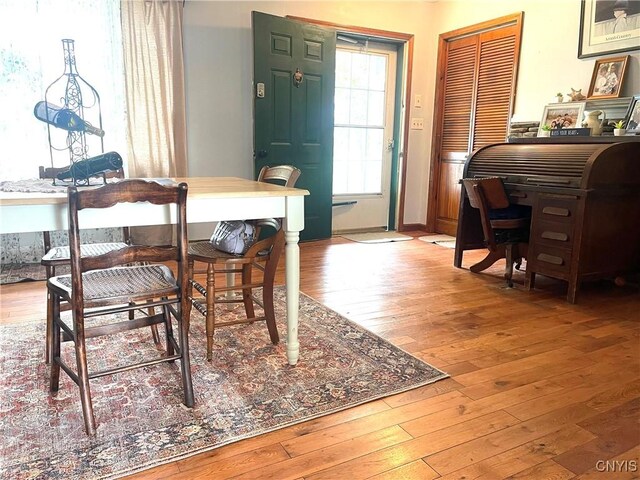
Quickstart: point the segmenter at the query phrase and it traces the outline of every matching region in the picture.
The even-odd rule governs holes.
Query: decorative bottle
[[[107,171],[114,171],[122,168],[123,162],[121,157],[117,152],[113,151],[75,162],[67,169],[57,174],[56,178],[60,180],[75,179],[85,180],[93,176],[99,175]]]
[[[45,101],[39,101],[34,108],[34,114],[38,119],[62,129],[69,131],[84,132],[103,137],[105,133],[104,130],[94,127],[69,109],[56,106]]]

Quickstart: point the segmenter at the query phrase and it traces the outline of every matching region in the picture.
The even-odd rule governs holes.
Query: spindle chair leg
[[[187,292],[184,292],[188,301],[187,300],[186,318],[190,319],[191,312],[192,308],[193,292],[194,270],[194,260],[190,259],[188,260],[187,275],[188,273]]]
[[[96,424],[91,397],[89,379],[84,332],[84,327],[79,329],[74,324],[74,329],[76,333],[75,345],[75,349],[77,369],[78,383],[86,433],[89,435],[95,435],[96,431]]]
[[[276,270],[276,262],[269,261],[265,267],[264,274],[263,299],[264,310],[266,322],[271,340],[273,344],[277,344],[279,340],[275,316],[273,295],[274,287],[274,282]]]
[[[244,305],[247,318],[251,318],[255,317],[254,307],[252,297],[252,288],[245,288],[242,292]],[[245,264],[242,268],[242,285],[249,285],[252,281],[252,268],[250,264]]]
[[[215,271],[213,263],[209,263],[207,267],[206,294],[206,325],[207,347],[207,360],[212,361],[213,340],[215,329]]]
[[[185,406],[192,408],[194,405],[194,396],[190,365],[190,357],[188,335],[188,330],[189,322],[186,321],[181,307],[178,305],[178,315],[179,343],[182,354],[181,363],[181,374],[185,398],[184,402]]]
[[[57,392],[59,388],[60,366],[56,361],[56,358],[59,358],[61,354],[61,335],[59,322],[60,318],[60,298],[56,295],[52,293],[48,293],[52,300],[52,310],[51,341],[50,350],[51,360],[50,383],[50,392]]]
[[[165,328],[166,342],[167,343],[166,350],[168,356],[174,355],[175,351],[173,343],[171,342],[171,338],[174,338],[174,336],[171,318],[171,314],[168,306],[163,306],[163,316]]]

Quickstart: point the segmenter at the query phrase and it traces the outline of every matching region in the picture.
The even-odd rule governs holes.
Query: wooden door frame
[[[398,211],[397,222],[397,230],[401,231],[405,230],[404,215],[406,175],[408,159],[408,145],[410,125],[410,116],[407,109],[410,107],[412,75],[413,49],[414,35],[403,33],[335,23],[326,21],[288,15],[286,18],[307,23],[328,27],[344,33],[355,33],[359,35],[372,37],[372,39],[390,40],[397,44],[404,44],[406,47],[406,57],[407,61],[405,66],[407,74],[406,79],[406,88],[404,98],[405,113],[404,117],[402,140],[402,151],[399,152],[398,158],[402,160],[398,181],[400,185],[400,191],[397,200],[397,205],[392,206]],[[392,187],[394,174],[392,170]]]
[[[447,42],[455,39],[477,34],[511,25],[519,26],[520,33],[516,40],[516,49],[520,50],[524,12],[519,12],[444,33],[439,35],[435,89],[435,99],[429,172],[429,184],[426,225],[426,230],[433,233],[436,229],[438,184],[440,173],[440,160],[438,156],[441,148],[443,128],[442,122],[444,110],[444,96],[445,90],[444,80]],[[517,88],[517,75],[514,75],[514,85],[512,97],[510,103],[510,112],[513,113]],[[472,129],[475,116],[475,102],[471,109],[472,121],[469,128]],[[519,54],[514,60],[514,73],[518,72]]]

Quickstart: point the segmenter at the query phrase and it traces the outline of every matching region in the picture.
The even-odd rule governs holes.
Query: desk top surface
[[[307,190],[287,187],[235,177],[179,177],[181,178],[159,179],[164,181],[183,182],[188,183],[188,198],[233,198],[301,196],[310,195]],[[66,202],[66,191],[53,193],[31,192],[0,192],[0,205],[4,206],[19,205],[29,205],[58,204]]]

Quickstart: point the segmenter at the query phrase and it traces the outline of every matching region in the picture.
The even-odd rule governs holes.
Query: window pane
[[[349,128],[349,150],[348,157],[349,161],[359,161],[365,157],[366,151],[366,130],[359,128]]]
[[[348,167],[348,182],[348,192],[350,193],[363,192],[364,180],[363,174],[364,168],[364,162],[360,161],[350,161]]]
[[[353,125],[367,125],[367,113],[368,107],[367,92],[363,90],[351,90],[350,107],[350,114],[349,123]]]
[[[373,90],[385,91],[386,82],[387,68],[386,69],[387,61],[386,57],[381,56],[377,55],[372,55],[370,59],[370,71],[369,88]]]
[[[346,51],[338,50],[336,52],[336,87],[349,87],[351,82],[351,53]]]
[[[384,131],[381,127],[377,129],[367,129],[367,159],[374,161],[381,161],[383,156],[383,141]]]
[[[369,67],[368,68],[369,61],[367,55],[356,53],[352,53],[352,61],[351,66],[352,70],[351,75],[351,87],[365,89],[368,87]]]
[[[336,65],[335,121],[334,134],[334,177],[333,194],[380,194],[382,189],[382,164],[384,152],[384,134],[385,96],[387,65],[387,55],[373,54],[351,51],[337,50]]]
[[[334,163],[337,161],[344,161],[348,160],[349,156],[349,129],[342,127],[336,127],[334,130]]]
[[[336,124],[349,124],[350,106],[350,90],[345,88],[336,88],[335,95],[335,107],[334,120]]]
[[[104,151],[116,150],[126,159],[125,115],[123,83],[122,48],[120,25],[120,0],[0,0],[0,104],[5,112],[12,112],[0,118],[0,142],[4,152],[0,159],[3,180],[33,179],[38,176],[38,166],[52,166],[46,124],[33,116],[35,103],[45,99],[45,89],[64,72],[64,59],[61,39],[66,38],[74,39],[78,74],[96,89],[100,96],[103,129],[106,133],[104,139]],[[63,151],[54,153],[54,166],[61,167],[69,164],[69,153],[65,151],[67,132],[51,127],[52,141],[61,141]],[[86,135],[88,157],[102,152],[99,140],[96,136]],[[46,97],[47,101],[54,102],[54,97]]]
[[[385,97],[383,92],[370,91],[368,95],[368,112],[367,125],[372,126],[384,126],[384,114],[385,108],[384,101]]]
[[[333,172],[333,194],[336,195],[348,193],[347,184],[347,161],[334,161]]]

